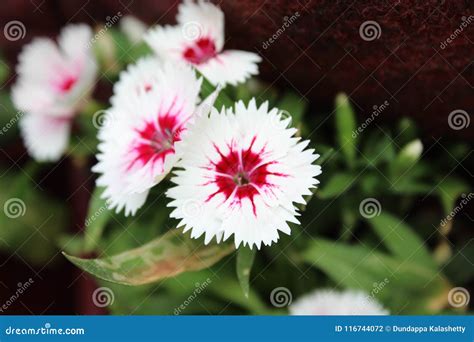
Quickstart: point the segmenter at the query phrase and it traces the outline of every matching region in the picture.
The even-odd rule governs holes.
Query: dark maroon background
[[[226,15],[227,48],[237,48],[257,51],[263,56],[262,75],[268,82],[291,88],[311,102],[315,108],[330,110],[335,93],[345,91],[350,95],[361,117],[370,115],[373,106],[382,104],[386,99],[390,104],[389,109],[382,116],[389,120],[403,116],[411,116],[424,128],[427,135],[447,135],[456,138],[474,138],[473,125],[460,131],[454,131],[447,125],[447,117],[452,110],[463,109],[472,115],[474,108],[473,72],[474,40],[474,24],[469,25],[445,50],[439,47],[461,24],[462,18],[473,14],[474,2],[469,0],[412,0],[396,1],[374,0],[339,1],[333,0],[225,0],[213,2],[219,3]],[[173,23],[178,1],[168,0],[100,0],[90,1],[68,0],[3,0],[0,4],[0,15],[3,25],[10,20],[21,20],[27,27],[26,39],[11,43],[2,37],[1,48],[8,50],[9,57],[14,60],[20,46],[36,35],[54,35],[66,22],[87,22],[93,24],[105,20],[119,11],[123,14],[134,14],[149,23]],[[376,20],[382,28],[381,38],[366,43],[359,35],[359,25],[368,20]],[[282,26],[285,17],[291,17],[297,11],[301,16],[266,50],[261,45]]]

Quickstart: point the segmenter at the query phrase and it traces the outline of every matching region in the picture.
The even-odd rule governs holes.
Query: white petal
[[[147,29],[147,25],[143,22],[137,18],[131,15],[126,15],[120,20],[119,24],[122,31],[132,43],[137,43],[141,42],[145,33]]]
[[[225,50],[214,58],[209,60],[208,62],[197,66],[196,67],[211,83],[224,85],[228,84],[235,85],[244,82],[253,75],[257,75],[259,72],[257,63],[258,63],[262,60],[257,54],[249,52],[236,50]]]
[[[390,313],[373,298],[369,295],[359,290],[348,290],[340,292],[329,289],[318,289],[298,299],[290,305],[289,310],[291,315],[387,315]]]
[[[224,44],[224,14],[220,8],[210,2],[201,0],[195,2],[191,0],[185,0],[178,8],[177,21],[181,26],[188,40],[192,38],[196,40],[202,37],[211,37],[216,43],[217,51],[221,51]]]
[[[43,115],[25,114],[20,121],[21,134],[29,154],[37,161],[57,161],[67,149],[70,134],[71,120],[67,118],[60,118]]]

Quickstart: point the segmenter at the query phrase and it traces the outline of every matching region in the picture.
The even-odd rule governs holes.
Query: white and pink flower
[[[123,209],[126,215],[133,214],[144,204],[150,189],[164,178],[175,164],[178,158],[175,152],[175,143],[180,141],[187,124],[196,113],[206,114],[212,104],[204,101],[198,106],[202,80],[198,79],[192,68],[182,64],[160,63],[152,58],[144,58],[124,72],[115,88],[114,104],[108,112],[104,123],[99,132],[99,147],[98,162],[92,170],[101,174],[96,184],[106,188],[102,196],[108,199],[109,208],[116,208],[117,213]]]
[[[57,43],[47,38],[37,38],[25,47],[19,57],[19,63],[17,67],[18,79],[12,89],[12,98],[15,105],[23,114],[20,123],[21,134],[30,155],[38,161],[51,161],[58,160],[65,151],[68,145],[72,121],[74,116],[85,103],[92,90],[97,72],[97,65],[90,46],[92,31],[88,26],[80,24],[72,24],[62,30]]]
[[[300,298],[289,306],[290,315],[388,315],[389,313],[382,305],[362,291],[358,290],[348,290],[340,292],[329,289],[319,289]]]
[[[247,107],[240,101],[235,106],[235,114],[231,108],[220,112],[213,110],[210,116],[201,116],[190,126],[185,139],[176,146],[181,158],[179,165],[182,169],[175,172],[175,176],[171,180],[177,185],[167,191],[167,196],[173,200],[168,205],[175,208],[170,216],[181,220],[179,226],[185,226],[184,231],[191,230],[191,237],[197,238],[204,234],[206,244],[214,237],[219,241],[233,235],[237,248],[240,244],[259,247],[263,244],[269,245],[279,239],[279,230],[289,235],[291,231],[288,222],[299,223],[296,217],[299,215],[294,203],[305,204],[303,196],[312,194],[311,189],[315,187],[319,182],[314,178],[321,173],[320,166],[312,164],[318,157],[312,149],[306,149],[309,143],[294,136],[297,130],[288,127],[290,118],[283,118],[277,109],[268,110],[268,102],[258,107],[253,99]]]
[[[259,74],[257,63],[262,60],[257,54],[245,51],[235,50],[223,50],[224,44],[224,15],[221,9],[209,2],[200,0],[196,2],[188,0],[179,5],[177,18],[178,26],[158,26],[150,30],[145,36],[145,40],[160,58],[189,63],[201,72],[212,84],[225,86],[227,84],[235,85],[243,82],[251,76]]]

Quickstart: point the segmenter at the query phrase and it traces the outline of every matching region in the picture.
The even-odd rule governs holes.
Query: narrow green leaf
[[[318,197],[325,199],[332,198],[337,196],[343,193],[348,190],[354,181],[354,175],[347,173],[338,173],[333,175],[325,185],[320,189],[317,192]]]
[[[356,120],[355,115],[348,98],[345,94],[339,94],[336,98],[336,110],[335,108],[337,135],[339,145],[347,160],[347,164],[351,167],[354,165],[356,156],[357,136],[353,134],[356,130]]]
[[[256,252],[256,248],[251,249],[247,247],[240,247],[237,252],[236,269],[239,282],[245,296],[248,297],[249,291],[249,279],[252,266],[255,258]]]
[[[103,190],[103,188],[96,187],[93,192],[89,203],[89,207],[87,217],[84,224],[84,252],[88,253],[94,250],[98,247],[101,237],[107,223],[111,217],[111,212],[108,208],[107,201],[101,197]]]
[[[421,238],[416,234],[414,232],[412,228],[398,218],[387,213],[382,212],[382,213],[367,220],[387,248],[402,261],[413,262],[431,269],[437,269],[433,259]]]
[[[322,239],[313,239],[308,248],[302,255],[304,260],[324,272],[339,286],[349,288],[360,289],[367,293],[368,297],[376,298],[398,312],[406,312],[429,313],[437,310],[440,308],[430,308],[428,304],[432,299],[436,298],[446,290],[447,284],[442,275],[437,271],[409,260],[401,260],[361,245],[350,245]],[[408,303],[407,298],[413,298]]]
[[[421,156],[423,150],[423,146],[420,140],[416,139],[405,145],[399,152],[396,157],[390,165],[390,173],[392,180],[396,181],[407,172],[417,163]]]
[[[201,240],[193,239],[182,233],[182,229],[174,229],[142,246],[113,256],[96,259],[84,259],[64,254],[70,261],[83,270],[99,278],[112,282],[127,285],[139,285],[154,282],[166,278],[173,277],[183,272],[200,270],[211,266],[234,250],[234,246],[213,244],[205,245]]]
[[[391,162],[395,157],[395,149],[394,144],[389,134],[389,133],[378,131],[374,132],[370,132],[367,137],[362,153],[363,156],[361,160],[364,164],[369,166],[374,167],[379,164],[386,161]]]
[[[298,96],[292,92],[286,92],[283,96],[277,103],[276,107],[283,111],[287,112],[291,115],[292,121],[292,126],[297,127],[301,123],[304,114],[307,108],[307,102],[302,98]]]
[[[238,283],[228,278],[221,278],[218,283],[216,280],[213,285],[209,287],[209,291],[221,298],[229,302],[229,304],[234,304],[246,309],[255,314],[260,315],[265,315],[274,314],[275,312],[267,308],[265,304],[256,292],[251,289],[249,291],[249,296],[245,297],[242,292]]]
[[[464,193],[469,193],[469,187],[466,183],[459,179],[454,177],[448,177],[438,184],[436,192],[443,206],[444,212],[447,216],[454,208],[456,204],[458,198]]]

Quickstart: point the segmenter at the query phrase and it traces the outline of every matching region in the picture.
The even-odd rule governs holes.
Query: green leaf
[[[8,65],[4,60],[3,56],[0,56],[0,84],[3,84],[6,80],[10,73],[10,69]]]
[[[105,227],[111,216],[111,212],[108,208],[108,204],[106,200],[100,197],[103,191],[103,188],[96,187],[93,192],[89,203],[89,207],[87,217],[84,224],[85,229],[84,232],[84,252],[87,253],[91,252],[97,248]]]
[[[193,239],[182,233],[182,229],[173,229],[162,236],[140,247],[109,257],[94,259],[84,259],[64,254],[70,261],[83,270],[99,278],[112,282],[127,285],[139,285],[154,282],[166,278],[175,276],[183,272],[200,270],[209,267],[233,251],[233,246],[212,244],[204,245],[201,240]]]
[[[416,164],[420,158],[423,150],[423,146],[420,140],[416,139],[405,145],[399,152],[397,156],[390,165],[390,173],[392,180],[396,181],[412,168]]]
[[[242,247],[238,249],[237,254],[236,266],[237,276],[241,287],[243,291],[245,296],[248,297],[249,291],[249,279],[251,270],[255,257],[256,253],[256,249],[251,249],[247,247]]]
[[[41,189],[41,182],[36,189],[36,184],[32,180],[39,169],[39,164],[31,162],[22,168],[22,172],[13,175],[15,169],[7,170],[0,170],[0,205],[3,209],[0,213],[0,249],[5,250],[8,255],[17,255],[27,263],[36,266],[50,265],[57,254],[56,240],[59,234],[68,228],[68,209],[63,201],[59,201]]]
[[[432,269],[436,269],[436,265],[433,259],[422,240],[417,234],[415,234],[412,228],[398,218],[387,213],[382,212],[382,213],[367,220],[381,240],[390,251],[402,261],[413,262]]]
[[[307,102],[302,98],[298,96],[292,92],[287,92],[277,103],[276,107],[283,111],[285,111],[291,115],[292,121],[292,125],[296,127],[301,123],[304,114],[307,108]]]
[[[338,141],[339,145],[347,160],[348,167],[354,166],[356,156],[357,136],[354,137],[353,134],[356,130],[356,118],[348,98],[345,94],[339,94],[336,98],[336,114],[336,124]]]
[[[395,157],[395,149],[391,137],[384,132],[377,131],[373,133],[372,132],[368,135],[366,143],[364,145],[362,156],[363,156],[361,160],[364,162],[364,165],[375,166],[383,162],[388,161],[392,161]]]
[[[317,191],[317,196],[323,199],[327,199],[335,197],[340,195],[345,192],[351,187],[354,182],[354,175],[347,173],[338,173],[333,175],[325,185]]]
[[[396,258],[379,252],[374,249],[360,245],[349,245],[322,239],[313,239],[307,250],[303,252],[303,259],[307,262],[323,271],[339,286],[364,290],[368,295],[379,300],[397,313],[406,312],[427,313],[439,310],[439,307],[430,307],[430,302],[444,292],[448,285],[440,273],[430,268],[408,260],[400,260]],[[384,283],[384,287],[380,290],[380,283]]]
[[[436,188],[436,192],[443,206],[444,212],[445,215],[449,215],[452,211],[456,204],[457,199],[464,193],[469,192],[469,186],[463,181],[452,176],[446,178],[438,184],[438,187]]]
[[[327,146],[321,145],[320,144],[319,149],[321,152],[321,157],[318,158],[317,162],[319,165],[323,165],[324,163],[335,155],[335,151],[334,148]]]
[[[258,315],[265,315],[274,314],[274,311],[267,309],[265,305],[262,301],[258,294],[250,289],[248,297],[245,297],[242,292],[238,283],[227,278],[222,278],[217,282],[209,287],[209,291],[222,298],[228,301],[229,304],[234,304],[245,308],[251,312]]]

